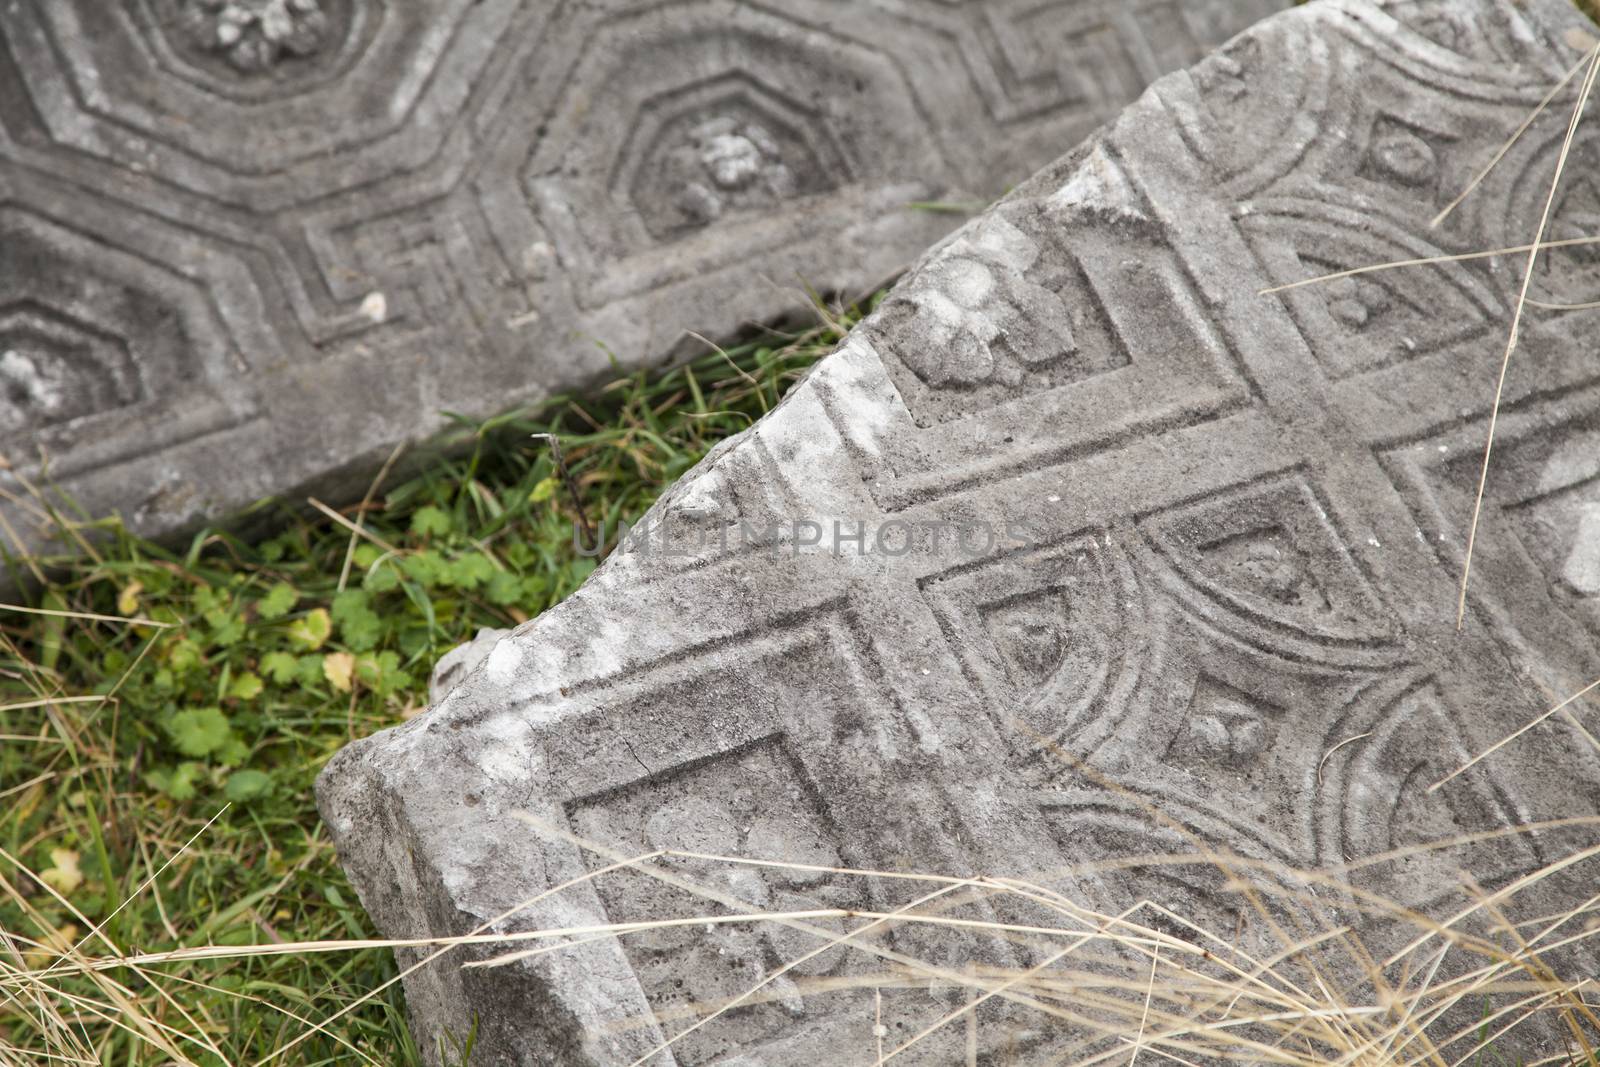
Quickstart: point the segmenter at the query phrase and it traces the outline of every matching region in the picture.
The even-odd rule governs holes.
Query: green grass
[[[308,1028],[395,974],[388,950],[241,958],[87,977],[59,967],[46,994],[21,973],[103,923],[104,940],[84,945],[87,956],[198,945],[245,945],[376,936],[337,864],[312,802],[312,781],[327,757],[348,740],[395,724],[423,709],[431,663],[482,626],[511,626],[570,595],[594,567],[572,544],[578,499],[588,523],[631,521],[719,441],[750,426],[841,335],[856,313],[837,323],[712,354],[659,377],[625,377],[593,396],[467,428],[418,473],[341,512],[362,534],[296,502],[265,504],[253,518],[272,535],[252,540],[209,529],[174,549],[133,538],[116,521],[82,522],[43,492],[30,503],[54,511],[64,545],[58,558],[6,561],[16,578],[48,573],[26,604],[58,615],[0,611],[0,1022],[0,1062],[44,1062],[45,1051],[127,1066],[173,1062],[175,1050],[199,1063],[250,1063],[279,1052]],[[415,1062],[397,985],[285,1054],[280,1063],[356,1062],[353,1046],[382,1064]],[[559,435],[571,481],[562,479],[539,432]]]

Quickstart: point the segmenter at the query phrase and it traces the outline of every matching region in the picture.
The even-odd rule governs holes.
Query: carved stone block
[[[1359,865],[1408,844],[1597,812],[1600,756],[1572,725],[1555,718],[1432,791],[1430,786],[1600,672],[1600,372],[1592,350],[1599,309],[1530,308],[1506,386],[1463,627],[1455,625],[1458,583],[1520,258],[1459,259],[1265,294],[1261,290],[1332,270],[1523,244],[1531,237],[1565,130],[1564,113],[1534,123],[1462,207],[1436,228],[1429,224],[1581,54],[1569,32],[1583,20],[1561,0],[1325,0],[1266,21],[1190,70],[1162,79],[1109,126],[931,251],[881,306],[768,417],[684,478],[646,520],[693,560],[636,550],[615,553],[572,599],[511,633],[428,714],[335,755],[320,781],[320,805],[368,911],[394,937],[461,933],[588,872],[662,848],[693,853],[575,883],[492,927],[503,933],[721,911],[894,910],[919,890],[850,869],[1022,875],[1110,913],[1148,898],[1236,945],[1273,938],[1236,883],[1209,866],[1099,871],[1081,865],[1206,848],[1299,871],[1353,864],[1356,885],[1414,907],[1446,907],[1463,892],[1454,864],[1496,888],[1560,855],[1570,839],[1543,834]],[[407,987],[420,1038],[472,1024],[492,1062],[628,1064],[680,1035],[652,1064],[874,1063],[872,976],[905,967],[924,980],[883,988],[882,1026],[901,1041],[965,1003],[945,967],[1031,968],[1044,958],[1029,940],[898,926],[861,948],[832,947],[750,1004],[689,1032],[694,1017],[843,931],[803,921],[579,940],[497,971],[430,964]],[[905,1054],[909,1063],[1058,1062],[1082,1033],[998,996]],[[1600,135],[1581,129],[1554,227],[1587,228]],[[1590,261],[1577,255],[1535,278],[1541,302],[1592,300]],[[769,156],[751,136],[750,173],[804,184],[810,156]],[[732,125],[662,124],[713,140],[783,123],[755,105]],[[785,521],[787,534],[763,543],[690,536]],[[1050,98],[1025,80],[1002,96],[1011,115]],[[826,869],[740,867],[705,856],[753,856]],[[1547,1055],[1534,1026],[1511,1037],[1508,1054]],[[1017,921],[986,897],[961,918]],[[1328,976],[1356,989],[1359,967]]]
[[[25,476],[47,478],[95,515],[118,509],[139,533],[163,535],[275,494],[351,494],[399,442],[424,440],[448,427],[447,412],[486,417],[594,383],[618,362],[630,369],[682,355],[687,331],[719,337],[803,308],[806,290],[857,293],[887,278],[954,226],[954,215],[912,208],[914,202],[992,199],[1083,136],[1159,75],[1182,65],[1287,0],[1051,0],[1040,2],[648,0],[14,0],[0,12],[0,457]],[[0,504],[25,547],[41,533],[28,509]],[[0,466],[0,488],[18,488]]]

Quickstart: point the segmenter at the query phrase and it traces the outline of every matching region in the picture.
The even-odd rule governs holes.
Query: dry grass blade
[[[1526,301],[1528,305],[1539,309],[1564,312],[1571,311],[1588,310],[1600,307],[1600,300],[1569,303],[1548,302],[1530,298]]]
[[[358,517],[365,514],[389,472],[407,447],[405,441],[396,445],[372,481],[357,510]],[[346,587],[351,573],[355,552],[362,534],[359,529],[352,529],[350,534],[336,589],[343,591]]]
[[[641,921],[377,944],[441,947],[418,967],[459,945],[534,940],[561,942],[533,952],[573,947],[575,937],[589,941],[679,927],[770,922],[792,924],[823,917],[861,917],[871,922],[841,934],[813,928],[819,946],[784,964],[635,1061],[637,1067],[738,1006],[761,1002],[764,987],[820,953],[844,946],[902,967],[900,978],[876,974],[805,987],[816,993],[873,989],[878,1063],[887,1063],[954,1021],[969,1019],[968,1051],[977,1049],[974,1021],[978,1008],[998,998],[1085,1034],[1079,1053],[1063,1061],[1084,1067],[1145,1055],[1174,1062],[1237,1057],[1304,1067],[1312,1063],[1383,1064],[1465,1064],[1484,1042],[1484,1027],[1499,1039],[1588,989],[1588,979],[1562,980],[1537,955],[1600,934],[1589,930],[1555,942],[1552,935],[1595,907],[1599,896],[1566,913],[1522,921],[1539,927],[1504,951],[1469,938],[1455,938],[1424,960],[1419,981],[1401,981],[1375,1003],[1345,1002],[1322,978],[1324,968],[1313,968],[1311,993],[1279,980],[1286,961],[1303,968],[1313,953],[1344,942],[1346,929],[1335,929],[1286,945],[1272,958],[1238,967],[1226,963],[1236,947],[1213,952],[1131,922],[1134,913],[1149,908],[1220,941],[1219,936],[1148,900],[1115,915],[1102,915],[1033,880],[969,878],[851,869],[857,875],[929,881],[934,888],[893,911],[819,910],[656,917]],[[865,941],[867,935],[890,923],[1068,940],[1033,966],[1020,969],[957,969],[922,961]],[[220,946],[90,960],[69,949],[49,968],[17,982],[0,969],[0,990],[13,997],[59,967],[101,981],[106,1006],[73,998],[73,1014],[110,1021],[128,991],[103,972],[196,958],[229,958],[287,951],[343,951],[374,942],[330,942],[234,947]],[[973,990],[973,998],[934,1020],[891,1051],[883,1048],[881,989],[923,985],[932,977]],[[968,889],[1013,896],[1047,907],[1074,925],[1064,929],[1033,921],[1008,923],[920,913],[921,909]],[[1576,853],[1481,899],[1442,924],[1445,931],[1472,912],[1498,909],[1544,877],[1600,854],[1600,846]],[[670,856],[714,862],[723,856],[665,851],[621,859],[542,895],[629,868],[694,889],[693,880],[648,868],[648,861]],[[1471,1028],[1458,1027],[1435,1043],[1424,1033],[1470,997],[1511,996]],[[1445,983],[1436,980],[1447,952],[1458,946],[1490,955],[1491,964]],[[190,1062],[180,1044],[196,1038],[164,1023],[141,1029],[141,1039],[163,1046],[174,1062]],[[729,863],[806,871],[845,869],[727,856]],[[1122,950],[1148,961],[1141,975],[1116,962]],[[1465,1055],[1440,1058],[1441,1050],[1466,1043],[1476,1034],[1480,1041]],[[1100,945],[1076,970],[1059,969],[1070,956]],[[728,906],[738,900],[699,886],[703,897]],[[1503,980],[1511,971],[1528,971],[1530,981],[1519,984]],[[1387,964],[1401,960],[1436,931],[1428,932]],[[522,956],[515,954],[470,964],[484,967]],[[1501,928],[1515,931],[1518,923],[1496,914]],[[324,1032],[325,1023],[306,1022],[307,1033]]]
[[[1545,95],[1487,162],[1473,177],[1456,197],[1451,200],[1429,223],[1430,228],[1436,228],[1480,185],[1560,93],[1583,68],[1590,56],[1585,55],[1570,67],[1563,76]]]
[[[1384,961],[1384,967],[1393,966],[1443,932],[1447,932],[1484,908],[1510,898],[1551,875],[1600,855],[1600,845],[1595,845],[1549,864],[1536,871],[1513,880],[1494,893],[1459,911],[1439,924],[1439,929],[1424,933]]]
[[[396,555],[401,554],[401,550],[366,529],[358,522],[350,520],[331,507],[315,498],[308,498],[307,503],[324,515],[341,526],[349,530],[352,536],[363,538],[386,551]]]
[[[1431,794],[1450,781],[1505,746],[1566,708],[1600,686],[1600,679],[1596,679],[1570,696],[1562,700],[1520,728],[1495,743],[1477,755],[1472,757],[1449,774],[1428,786],[1427,792]]]
[[[103,703],[108,699],[107,695],[95,695],[67,696],[48,697],[0,705],[0,712],[18,710],[25,710],[31,708],[59,704],[82,703]]]
[[[686,330],[685,334],[704,344],[712,351],[716,353],[750,386],[759,387],[759,382],[750,373],[739,366],[722,346],[718,345],[701,334],[691,330]]]
[[[1052,954],[1039,964],[1008,979],[994,988],[986,991],[962,1007],[939,1018],[885,1055],[880,1054],[878,1062],[880,1064],[899,1055],[951,1023],[965,1016],[971,1016],[978,1007],[993,997],[1032,978],[1076,951],[1089,942],[1090,937],[1085,936]],[[1125,921],[1138,906],[1115,917],[1115,921]],[[1159,959],[1160,945],[1153,945],[1152,958]],[[1114,923],[1108,922],[1099,932],[1104,933]],[[1152,983],[1153,987],[1154,964],[1152,965]]]
[[[1522,879],[1439,924],[1427,923],[1418,944],[1442,932],[1448,944],[1430,951],[1416,979],[1375,986],[1378,1002],[1347,1001],[1324,976],[1333,973],[1309,958],[1323,948],[1350,943],[1348,927],[1325,931],[1291,944],[1247,974],[1223,966],[1220,956],[1128,922],[1133,912],[1098,917],[1099,933],[1110,935],[1121,924],[1128,935],[1095,937],[1078,928],[1056,929],[1036,922],[1008,923],[893,912],[851,912],[898,923],[1036,937],[1047,932],[1074,942],[1024,970],[959,970],[903,958],[863,941],[861,928],[842,936],[815,931],[823,950],[843,944],[904,967],[904,976],[966,986],[976,995],[966,1004],[945,1013],[894,1050],[876,1049],[878,1062],[888,1061],[951,1022],[974,1018],[977,1007],[999,997],[1087,1034],[1081,1055],[1063,1060],[1084,1067],[1130,1055],[1130,1048],[1175,1062],[1238,1053],[1265,1063],[1447,1064],[1425,1032],[1471,996],[1519,993],[1520,1000],[1494,1017],[1520,1027],[1580,984],[1534,973],[1526,986],[1516,987],[1501,977],[1510,970],[1536,968],[1539,944],[1578,913],[1560,915],[1532,937],[1504,949],[1451,928],[1478,910],[1495,910],[1545,877],[1597,855],[1593,848],[1551,865],[1545,872]],[[805,914],[761,911],[682,876],[640,865],[641,872],[739,911],[664,921],[683,926],[754,921],[790,923],[807,918]],[[924,901],[950,894],[963,880],[946,876],[830,867],[667,850],[662,857],[803,870],[936,881],[941,886]],[[1091,945],[1138,952],[1148,963],[1140,978],[1101,971],[1112,957],[1098,953],[1090,970],[1062,971],[1057,967],[1070,953]],[[1095,915],[1045,886],[1026,880],[984,879],[985,886],[1054,908],[1077,923]],[[812,952],[765,976],[739,995],[699,1008],[695,1031],[735,1007],[767,1002],[762,990]],[[1447,952],[1457,949],[1496,960],[1467,982],[1437,980]],[[880,988],[905,988],[901,980],[875,975],[805,987],[815,992],[872,989],[876,1016],[881,1026]],[[1280,981],[1284,961],[1311,971],[1311,992],[1290,993]],[[661,919],[609,925],[610,931],[630,937],[664,925]],[[555,827],[541,827],[607,857],[610,851]],[[685,1035],[679,1033],[636,1062],[641,1065]],[[566,934],[594,933],[595,926],[574,926]],[[1296,872],[1305,883],[1318,880],[1316,872]],[[1377,914],[1402,915],[1405,910],[1391,905]],[[1159,950],[1171,945],[1180,949],[1174,958]],[[1287,1047],[1297,1040],[1305,1045],[1306,1053]],[[1145,900],[1137,908],[1160,908]]]
[[[1389,261],[1317,275],[1260,289],[1256,295],[1271,295],[1375,272],[1444,263],[1463,262],[1495,258],[1504,255],[1588,246],[1600,244],[1600,235],[1575,237],[1493,249]]]
[[[100,936],[103,929],[135,899],[154,883],[158,877],[191,848],[226,812],[232,804],[225,804],[175,852],[164,861],[159,869],[152,872],[141,884],[98,923],[89,922],[90,931],[74,945],[74,951],[79,951],[91,938]],[[50,974],[48,969],[44,975]]]
[[[1137,1060],[1138,1055],[1143,1045],[1144,1037],[1149,1018],[1151,1001],[1154,995],[1155,985],[1159,962],[1159,948],[1152,955],[1150,975],[1150,981],[1147,989],[1144,1008],[1141,1014],[1138,1030],[1134,1038],[1134,1048],[1129,1060],[1129,1067],[1133,1067]]]
[[[1520,327],[1541,244],[1553,210],[1558,189],[1567,164],[1572,144],[1600,68],[1600,43],[1587,54],[1588,67],[1562,143],[1548,193],[1527,259],[1517,300],[1515,304],[1497,380],[1468,536],[1458,599],[1456,624],[1458,631],[1463,627],[1473,557],[1504,389],[1512,355],[1517,345]]]
[[[662,883],[687,892],[743,915],[757,914],[761,910],[736,896],[701,884],[690,879],[645,863],[635,863],[634,869]],[[857,942],[852,945],[886,962],[903,966],[923,976],[924,980],[938,980],[954,986],[963,986],[973,981],[971,976],[959,970],[926,962],[908,954],[869,942]],[[546,836],[572,844],[602,858],[615,861],[622,855],[611,847],[588,840],[527,813],[519,813],[519,819]],[[825,941],[835,936],[832,931],[797,919],[779,918],[772,921],[801,932],[812,938]],[[1065,1015],[1034,999],[1008,991],[1004,996],[1051,1015]],[[951,880],[949,876],[926,876],[930,879],[943,883]],[[984,988],[997,984],[979,979],[978,984]],[[1155,935],[1155,941],[1171,940]],[[1075,933],[1079,931],[1056,931],[1062,933]],[[889,917],[885,912],[877,917]]]
[[[775,969],[746,991],[636,1059],[628,1067],[640,1067],[688,1035],[711,1023],[721,1015],[747,1001],[764,987],[801,965],[843,944],[883,926],[888,919],[876,919],[863,926],[831,940]],[[942,887],[911,902],[891,914],[898,916],[911,911],[959,888],[954,885]],[[882,1062],[881,1051],[878,1062]]]
[[[141,617],[129,617],[31,607],[11,604],[0,604],[0,611],[9,611],[27,614],[67,618],[80,620],[112,622],[126,625],[149,627],[164,629],[173,627],[179,624],[159,621]]]

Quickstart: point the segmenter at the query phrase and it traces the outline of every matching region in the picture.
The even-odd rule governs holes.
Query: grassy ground
[[[312,780],[326,758],[347,740],[399,722],[423,708],[430,664],[481,626],[509,626],[535,615],[572,592],[594,566],[573,547],[574,499],[538,433],[557,433],[587,522],[632,520],[718,441],[749,426],[840,336],[831,325],[710,356],[658,378],[626,377],[594,396],[473,429],[463,450],[403,484],[377,486],[365,505],[341,509],[341,520],[281,504],[276,536],[254,543],[209,530],[176,550],[139,541],[113,522],[81,523],[61,501],[30,503],[56,509],[62,537],[81,553],[64,553],[32,612],[0,612],[0,1064],[46,1062],[46,1052],[95,1064],[250,1063],[278,1056],[290,1063],[350,1062],[361,1049],[381,1063],[415,1063],[397,985],[282,1054],[307,1028],[393,976],[389,951],[240,958],[86,977],[58,968],[45,995],[38,975],[64,946],[81,943],[90,955],[207,944],[244,945],[375,936],[337,865],[312,803]],[[10,559],[14,575],[35,571],[35,562]]]

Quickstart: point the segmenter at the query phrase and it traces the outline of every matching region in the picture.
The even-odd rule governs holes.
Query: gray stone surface
[[[878,311],[758,425],[709,456],[653,509],[650,540],[613,555],[571,599],[515,631],[429,713],[336,754],[319,781],[319,803],[364,904],[390,937],[460,933],[619,856],[665,847],[855,868],[1028,875],[1108,911],[1149,896],[1248,946],[1269,927],[1205,865],[1096,874],[1076,864],[1208,845],[1298,869],[1343,864],[1422,840],[1598,811],[1600,760],[1573,727],[1553,719],[1431,794],[1426,787],[1600,671],[1600,366],[1592,354],[1598,311],[1531,310],[1506,389],[1463,631],[1456,631],[1456,594],[1498,362],[1522,259],[1445,262],[1263,296],[1262,287],[1374,262],[1523,244],[1533,233],[1564,128],[1564,111],[1534,125],[1458,212],[1436,229],[1428,224],[1579,55],[1566,31],[1583,21],[1561,0],[1373,3],[1330,0],[1275,17],[1190,70],[1159,81],[1116,121],[929,253]],[[486,1063],[625,1065],[688,1025],[681,1008],[734,995],[816,944],[816,931],[771,925],[588,941],[495,971],[431,964],[406,989],[420,1041],[477,1023]],[[728,1065],[872,1063],[873,991],[819,992],[819,979],[864,983],[895,964],[1029,966],[1041,958],[1028,944],[902,928],[877,940],[888,959],[837,950],[649,1062]],[[892,908],[926,889],[877,879],[671,860],[661,866],[736,909]],[[1561,855],[1574,839],[1551,833],[1358,869],[1358,884],[1413,906],[1444,907],[1460,892],[1455,863],[1492,887]],[[697,913],[713,906],[639,874],[612,874],[550,896],[495,929],[509,931]],[[1054,1062],[1073,1035],[997,997],[979,1012],[978,1063]],[[1541,261],[1531,295],[1549,304],[1600,296],[1600,266],[1591,254],[1560,250]],[[1584,132],[1555,211],[1558,237],[1595,218],[1600,137]],[[885,987],[884,1025],[903,1038],[964,1000],[935,981]],[[904,1061],[967,1063],[964,1031],[948,1027]],[[518,820],[518,811],[612,850],[596,853]],[[961,917],[1016,920],[1019,913],[977,902]],[[1526,1030],[1510,1051],[1547,1053]],[[865,528],[869,550],[834,535]]]
[[[276,493],[356,493],[395,445],[444,430],[448,412],[484,417],[595,381],[617,359],[628,368],[682,354],[686,329],[721,338],[804,305],[802,286],[853,293],[905,266],[960,218],[907,208],[912,201],[991,199],[1075,142],[1162,72],[1181,66],[1285,0],[1057,0],[1034,2],[635,0],[3,0],[0,4],[0,455],[27,475],[44,470],[95,515],[117,509],[141,533],[164,534]],[[0,504],[26,543],[38,536],[27,511]]]
[[[471,641],[458,646],[440,658],[430,674],[428,688],[430,704],[436,704],[445,696],[487,657],[496,643],[510,631],[491,627],[482,627]]]

